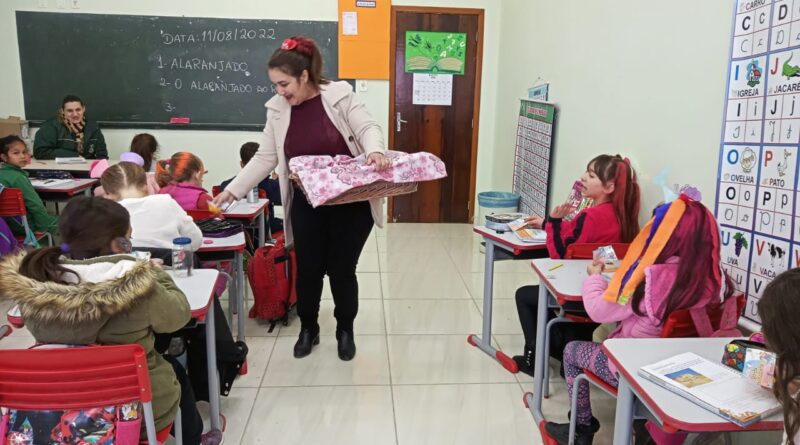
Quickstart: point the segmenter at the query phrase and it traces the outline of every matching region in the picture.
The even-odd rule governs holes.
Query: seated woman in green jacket
[[[80,156],[89,159],[108,159],[108,154],[104,137],[97,123],[86,119],[85,114],[86,109],[81,99],[73,95],[67,95],[63,100],[57,116],[44,122],[35,135],[34,142],[34,158],[44,160],[59,157],[76,157]]]
[[[17,136],[11,135],[0,139],[0,159],[3,163],[0,167],[0,184],[6,187],[18,188],[22,191],[26,207],[28,224],[33,232],[48,232],[52,234],[57,233],[58,216],[48,214],[43,202],[33,187],[29,178],[29,174],[22,168],[29,163],[29,157],[26,146],[23,140]],[[14,233],[24,235],[24,230],[19,221],[9,218],[7,222]]]

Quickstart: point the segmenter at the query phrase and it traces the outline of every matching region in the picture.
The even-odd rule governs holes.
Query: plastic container
[[[191,239],[187,237],[181,237],[173,239],[172,254],[172,269],[175,275],[179,277],[185,277],[190,275],[193,267],[193,254],[191,250]]]
[[[249,203],[257,203],[259,199],[258,187],[254,187],[254,188],[248,191],[246,195],[246,202]]]
[[[485,226],[485,216],[489,214],[517,212],[519,205],[520,195],[515,193],[505,192],[490,191],[488,192],[482,192],[478,194],[478,216],[474,222],[476,226]]]

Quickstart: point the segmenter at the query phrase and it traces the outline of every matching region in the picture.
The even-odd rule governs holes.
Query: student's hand
[[[385,170],[391,166],[391,160],[385,156],[382,152],[373,152],[368,155],[366,163],[368,165],[375,165],[377,171],[381,171]]]
[[[601,260],[594,260],[592,263],[587,266],[587,274],[591,276],[596,275],[602,273],[605,268],[605,263]]]
[[[219,208],[224,208],[227,204],[236,200],[236,197],[230,192],[226,190],[222,192],[213,198],[211,202],[213,205]]]
[[[569,214],[572,210],[572,206],[568,203],[564,203],[557,206],[551,210],[550,217],[555,219],[559,219],[563,218]]]
[[[545,219],[540,216],[533,215],[526,218],[525,222],[527,226],[536,229],[541,229],[543,224],[544,220]]]

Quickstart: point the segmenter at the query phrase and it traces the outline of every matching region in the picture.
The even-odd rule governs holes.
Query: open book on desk
[[[528,228],[524,218],[520,218],[508,223],[509,227],[517,237],[521,241],[525,243],[546,243],[546,231],[539,229]]]
[[[738,372],[719,363],[715,363],[696,354],[688,352],[677,355],[665,360],[640,368],[639,375],[660,386],[692,401],[702,407],[740,426],[745,427],[781,410],[780,404],[770,390],[761,387]]]

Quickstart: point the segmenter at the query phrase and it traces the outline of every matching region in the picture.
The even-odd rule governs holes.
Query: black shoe
[[[349,331],[339,331],[336,335],[338,343],[338,355],[341,360],[345,361],[349,361],[353,359],[356,353],[356,346],[355,346],[353,333]]]
[[[524,373],[532,377],[534,376],[534,351],[531,349],[526,347],[525,350],[524,355],[520,355],[512,357],[512,358],[517,364],[519,371]]]
[[[294,347],[294,358],[303,358],[311,353],[313,345],[318,345],[320,340],[318,333],[314,333],[310,330],[306,329],[302,329],[299,335],[299,337]]]
[[[635,445],[655,445],[656,443],[651,436],[649,432],[646,427],[646,420],[642,419],[633,420],[634,442]]]
[[[576,424],[574,445],[592,445],[594,434],[599,430],[600,426],[598,421],[596,418],[592,417],[590,425],[586,425]],[[560,424],[552,422],[546,422],[545,429],[552,439],[556,440],[559,445],[567,445],[569,442],[569,423]]]

